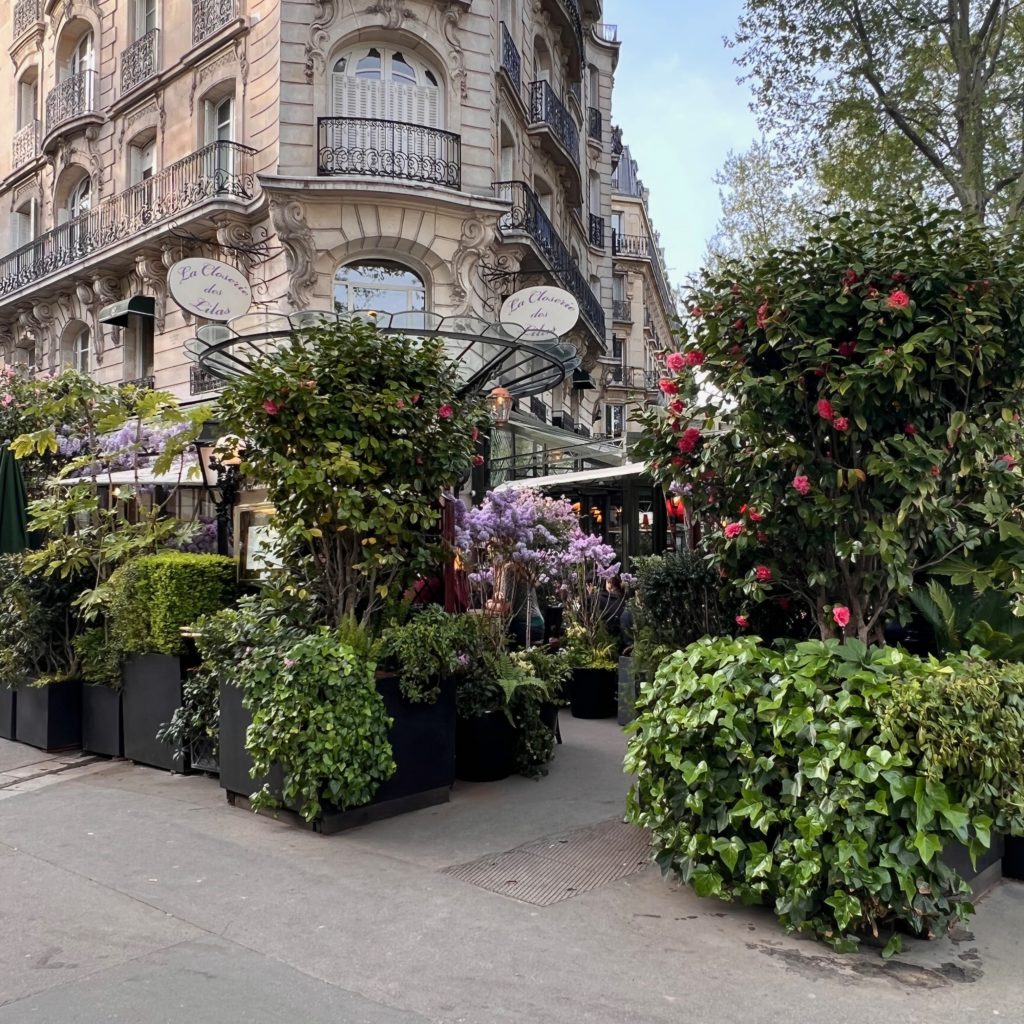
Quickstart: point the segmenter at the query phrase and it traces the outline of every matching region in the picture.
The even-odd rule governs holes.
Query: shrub
[[[413,703],[435,702],[440,692],[439,685],[441,680],[455,677],[463,672],[468,653],[474,641],[474,627],[466,615],[451,615],[435,605],[414,614],[406,623],[387,628],[381,635],[381,656],[399,672],[401,690],[406,699]]]
[[[106,628],[102,626],[88,628],[74,639],[74,650],[78,661],[81,678],[87,683],[119,689],[121,685],[121,657]]]
[[[662,870],[673,870],[700,895],[769,903],[788,929],[812,932],[841,950],[855,947],[860,936],[899,926],[929,937],[970,915],[969,888],[940,857],[947,843],[965,843],[975,857],[988,848],[993,831],[1024,833],[1024,666],[977,661],[923,661],[897,649],[869,648],[857,641],[808,641],[778,652],[764,647],[754,638],[702,640],[669,658],[643,693],[645,708],[634,725],[625,767],[639,777],[629,796],[629,818],[651,830]],[[886,951],[899,948],[896,935]]]

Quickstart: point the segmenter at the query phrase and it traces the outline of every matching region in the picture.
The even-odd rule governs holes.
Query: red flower
[[[849,428],[849,420],[845,417],[837,417],[834,421],[834,426],[838,431],[843,432],[847,431]]]
[[[995,461],[997,468],[1001,468],[1007,470],[1011,470],[1017,466],[1017,460],[1009,454],[1003,454],[998,456]]]
[[[682,401],[677,399],[668,404],[668,408],[671,413],[678,415],[682,413],[685,408],[685,403]]]
[[[763,521],[764,517],[762,514],[755,510],[751,509],[749,512],[749,517],[751,521],[756,523]]]
[[[701,437],[701,431],[695,428],[688,428],[677,442],[677,447],[680,452],[689,453],[693,451]]]
[[[454,414],[454,410],[451,404],[446,403],[439,406],[438,413],[439,418],[446,420],[451,420]]]
[[[904,426],[904,433],[909,436],[915,436],[918,432],[916,427],[913,423],[909,423]]]
[[[691,316],[698,319],[703,316],[703,311],[701,307],[696,306],[691,309]]]
[[[747,629],[749,626],[749,622],[748,618],[744,615],[737,615],[735,618],[736,625],[741,629]]]
[[[773,577],[772,571],[767,565],[759,565],[755,567],[755,579],[760,582],[767,582],[771,581]]]
[[[847,358],[852,357],[856,350],[857,346],[856,340],[840,342],[837,347],[839,354]]]
[[[895,290],[888,296],[887,303],[890,309],[903,309],[910,305],[910,298],[908,294],[901,290]]]
[[[845,628],[849,623],[850,619],[850,614],[849,609],[841,605],[836,605],[832,611],[832,617],[836,624],[841,628]]]
[[[262,407],[267,414],[271,416],[277,416],[280,410],[280,407],[274,400],[268,399],[263,402]]]
[[[757,326],[759,329],[763,329],[767,326],[768,316],[768,303],[766,302],[760,306],[757,312]]]
[[[478,440],[480,432],[478,427],[474,426],[471,431],[470,436],[471,441],[475,442]]]
[[[809,479],[806,475],[796,475],[790,485],[800,494],[805,497],[811,490],[811,485]]]
[[[399,410],[403,410],[406,406],[406,402],[402,399],[398,399],[396,402],[396,406]]]
[[[932,477],[938,477],[940,474],[940,470],[939,466],[934,465],[930,467],[930,473]]]
[[[851,268],[844,273],[841,280],[844,287],[849,288],[858,283],[860,279],[858,274]]]
[[[768,535],[763,531],[758,531],[756,535],[757,540],[762,543],[766,542],[768,539]]]
[[[477,454],[472,457],[472,464],[478,467],[483,465],[485,461],[483,455]]]
[[[681,371],[686,364],[683,354],[679,352],[673,352],[667,356],[666,364],[669,371],[677,372]]]
[[[688,367],[695,367],[701,365],[705,359],[704,353],[699,350],[691,350],[685,354],[685,362]]]
[[[685,464],[683,459],[679,456],[673,456],[670,460],[671,464],[676,467],[681,467]]]
[[[726,525],[724,531],[725,537],[728,539],[734,539],[742,535],[745,529],[743,524],[738,522],[731,522]]]
[[[744,330],[747,325],[745,320],[739,317],[731,326],[736,330]]]
[[[777,603],[778,607],[784,611],[788,610],[790,607],[790,599],[786,596],[781,596],[777,598]]]
[[[665,395],[674,395],[678,393],[678,386],[675,382],[668,378],[663,378],[659,380],[659,388]]]
[[[819,416],[825,420],[832,421],[834,417],[834,413],[830,402],[826,399],[820,399],[817,403],[817,411]]]
[[[409,396],[411,401],[414,405],[419,404],[421,397],[419,393],[414,393]]]
[[[899,271],[892,273],[891,278],[892,282],[899,284],[905,283],[908,279],[907,275],[904,272]]]
[[[815,376],[820,378],[824,377],[827,372],[828,367],[818,367],[813,371]]]

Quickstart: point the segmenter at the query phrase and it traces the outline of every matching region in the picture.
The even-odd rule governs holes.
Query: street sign
[[[189,258],[173,263],[168,272],[168,285],[171,295],[180,307],[193,314],[209,320],[224,321],[243,314],[250,308],[252,297],[250,285],[244,275],[234,267],[222,262],[205,258]]]
[[[562,289],[544,286],[521,289],[512,295],[502,304],[500,319],[503,324],[515,325],[523,329],[562,336],[572,329],[578,321],[580,313],[578,302],[570,293]]]

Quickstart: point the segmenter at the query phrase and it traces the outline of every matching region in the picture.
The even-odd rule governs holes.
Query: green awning
[[[27,497],[20,466],[9,449],[5,448],[0,456],[0,553],[9,554],[20,553],[28,548],[27,509]]]
[[[137,295],[102,308],[99,314],[99,321],[121,327],[128,326],[130,316],[141,316],[155,319],[155,299],[149,296]]]

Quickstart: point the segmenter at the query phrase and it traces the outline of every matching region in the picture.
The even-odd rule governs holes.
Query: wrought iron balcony
[[[617,24],[603,23],[594,24],[594,31],[597,37],[602,40],[609,43],[615,43],[619,42],[618,33],[618,28]]]
[[[159,30],[154,28],[141,37],[124,50],[121,57],[121,93],[126,93],[157,74],[159,61],[158,46]]]
[[[580,64],[583,63],[585,53],[582,18],[578,0],[546,0],[546,6],[554,10],[570,30],[578,48]]]
[[[458,135],[428,126],[370,118],[322,117],[318,119],[318,172],[319,176],[354,175],[396,178],[461,189],[461,139]]]
[[[14,6],[13,29],[13,39],[17,39],[30,28],[41,20],[41,0],[18,0]]]
[[[504,238],[517,233],[525,234],[537,249],[542,261],[566,290],[570,292],[579,302],[581,313],[603,346],[605,338],[605,316],[600,301],[573,259],[569,250],[544,211],[537,196],[527,184],[521,181],[496,182],[494,186],[496,195],[510,204],[511,209],[499,219],[498,226]]]
[[[613,254],[644,259],[650,258],[650,239],[646,236],[627,235],[613,232]]]
[[[51,132],[61,124],[83,115],[96,112],[97,72],[92,69],[86,69],[62,81],[47,94],[45,107],[46,123],[46,132]]]
[[[612,307],[613,311],[613,318],[616,322],[627,323],[632,323],[632,314],[631,303],[627,300],[613,299]]]
[[[599,248],[604,249],[605,245],[605,219],[590,213],[589,218],[589,229],[588,238],[590,245]]]
[[[14,133],[12,144],[12,168],[20,167],[34,159],[38,155],[39,131],[39,121],[34,119]]]
[[[190,368],[190,395],[197,395],[222,390],[225,384],[224,380],[214,376],[200,366],[193,364]]]
[[[589,138],[598,141],[602,141],[603,137],[603,116],[600,109],[593,107],[588,107],[587,112],[587,130]]]
[[[125,381],[122,386],[131,386],[144,391],[152,391],[155,387],[155,375],[147,375],[131,380]]]
[[[520,95],[521,85],[521,57],[505,22],[501,22],[501,67],[508,75],[515,88],[517,95]]]
[[[192,43],[194,47],[212,35],[237,16],[236,0],[192,0]]]
[[[575,165],[579,167],[579,133],[575,122],[548,82],[541,80],[530,84],[530,119],[532,124],[544,124],[572,159]]]
[[[253,149],[228,141],[218,141],[157,172],[154,176],[98,204],[94,209],[45,233],[33,241],[0,259],[0,296],[16,291],[211,199],[218,198],[247,201],[255,197],[258,182],[253,171]]]

